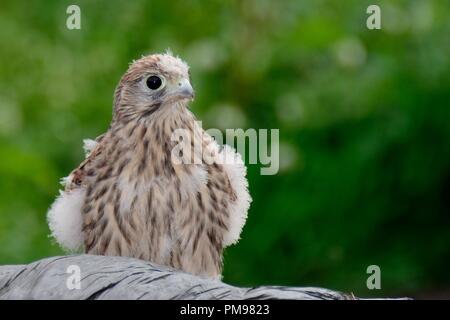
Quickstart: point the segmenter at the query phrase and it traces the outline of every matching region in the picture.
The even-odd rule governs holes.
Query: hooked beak
[[[181,79],[178,83],[177,87],[176,94],[178,97],[183,98],[190,99],[190,100],[194,99],[194,91],[188,79]]]

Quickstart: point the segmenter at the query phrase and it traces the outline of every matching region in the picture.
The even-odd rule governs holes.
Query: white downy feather
[[[238,242],[240,238],[241,231],[246,221],[249,207],[252,200],[248,190],[248,182],[246,176],[246,167],[242,160],[241,155],[228,145],[223,145],[220,156],[224,159],[223,164],[224,168],[228,175],[232,187],[236,193],[237,199],[231,206],[229,231],[225,234],[223,243],[225,247]]]
[[[85,193],[84,189],[80,188],[81,189],[76,189],[69,192],[64,191],[60,191],[60,195],[52,205],[47,214],[47,218],[52,237],[55,238],[62,248],[68,251],[72,252],[80,250],[83,246],[82,219],[81,209],[84,201]]]
[[[60,191],[60,194],[52,205],[47,214],[47,218],[52,237],[58,242],[61,247],[67,251],[71,252],[80,250],[83,245],[82,222],[82,216],[81,212],[84,201],[85,192],[83,188],[79,188],[71,191]],[[83,139],[83,147],[86,158],[94,150],[98,143],[97,141],[90,139]],[[60,182],[63,187],[71,184],[73,177],[74,176],[70,175],[67,177],[62,178]]]
[[[85,152],[85,156],[87,157],[95,148],[98,144],[98,142],[94,140],[90,139],[84,139],[83,142],[83,148]]]

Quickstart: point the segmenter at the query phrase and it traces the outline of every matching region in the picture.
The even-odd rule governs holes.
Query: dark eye
[[[150,76],[146,81],[147,87],[151,89],[151,90],[155,90],[161,87],[162,83],[162,81],[160,77],[156,76]]]

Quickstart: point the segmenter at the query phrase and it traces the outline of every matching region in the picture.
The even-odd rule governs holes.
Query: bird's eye
[[[152,90],[156,90],[162,86],[163,82],[161,78],[157,76],[153,75],[149,77],[148,77],[146,81],[146,84],[148,88]]]

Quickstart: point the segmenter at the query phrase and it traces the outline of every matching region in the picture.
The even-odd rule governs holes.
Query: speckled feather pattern
[[[188,67],[180,60],[167,54],[146,57],[132,64],[116,89],[113,120],[107,132],[90,145],[86,160],[72,172],[65,191],[67,195],[79,189],[84,190],[84,198],[81,206],[82,224],[81,229],[85,253],[104,255],[129,256],[180,269],[190,273],[218,278],[222,270],[222,253],[225,246],[237,241],[246,217],[250,198],[248,194],[244,166],[231,174],[242,175],[242,186],[233,186],[228,167],[216,161],[208,165],[205,160],[200,164],[174,164],[171,160],[171,152],[176,143],[171,138],[175,129],[185,129],[193,139],[189,143],[194,153],[202,159],[206,156],[217,160],[221,149],[212,138],[205,133],[187,107],[188,100],[171,100],[165,97],[163,92],[150,98],[140,95],[136,86],[147,70],[164,74],[166,78],[188,76]],[[239,201],[244,204],[237,211],[236,206]],[[194,137],[202,142],[197,145],[193,143]]]

